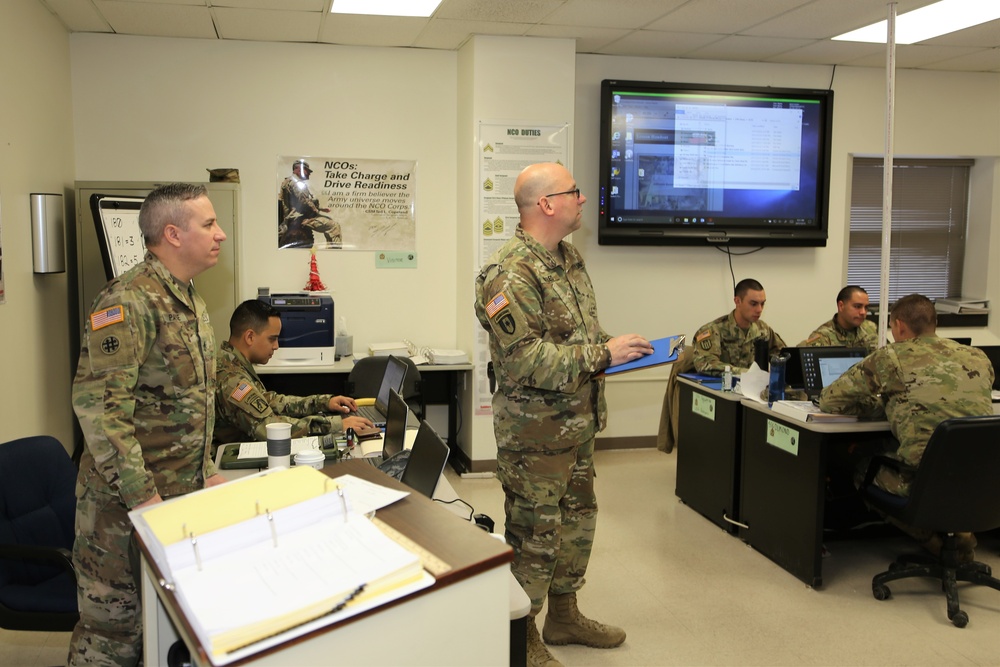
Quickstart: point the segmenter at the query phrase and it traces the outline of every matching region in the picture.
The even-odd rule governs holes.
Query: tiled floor
[[[895,582],[891,601],[879,602],[871,597],[870,578],[910,545],[903,537],[829,542],[822,590],[813,590],[679,502],[674,494],[675,456],[649,450],[597,452],[600,521],[587,584],[580,594],[581,610],[595,618],[623,626],[629,634],[625,644],[617,649],[599,650],[580,647],[552,647],[552,653],[567,665],[621,666],[704,665],[1000,665],[1000,591],[963,586],[961,603],[971,618],[968,627],[959,630],[948,621],[939,587],[924,581]],[[31,666],[63,664],[69,634],[0,632],[0,665]],[[502,532],[502,495],[496,479],[461,479],[449,471],[450,480],[461,497],[498,521],[497,532]],[[1000,572],[997,539],[982,537],[977,556]]]

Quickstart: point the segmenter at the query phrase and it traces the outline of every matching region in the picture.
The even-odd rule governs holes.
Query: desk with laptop
[[[853,461],[876,448],[890,432],[887,421],[822,422],[802,421],[779,414],[763,403],[721,390],[717,382],[681,376],[676,494],[685,504],[740,538],[810,586],[822,585],[822,552],[827,483],[832,479],[851,476]],[[786,382],[812,399],[866,354],[863,349],[836,347],[789,348]],[[983,349],[992,360],[1000,363],[1000,346]],[[994,390],[1000,388],[1000,365],[994,364],[998,377]],[[994,413],[1000,412],[1000,404],[994,402]],[[854,453],[848,458],[848,444]]]

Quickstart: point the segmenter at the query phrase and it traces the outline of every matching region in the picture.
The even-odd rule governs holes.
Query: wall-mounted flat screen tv
[[[825,246],[827,237],[832,107],[833,91],[819,90],[603,80],[601,94],[601,118],[598,240],[601,245],[678,245]]]

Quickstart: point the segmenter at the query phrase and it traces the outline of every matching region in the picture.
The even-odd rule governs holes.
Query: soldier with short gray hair
[[[914,467],[918,466],[931,435],[941,421],[952,418],[992,414],[991,392],[994,376],[992,364],[982,351],[936,335],[937,319],[934,304],[924,295],[912,294],[897,301],[890,314],[890,324],[894,342],[870,354],[823,390],[819,400],[819,407],[825,412],[856,415],[865,419],[888,419],[893,437],[884,453]],[[882,467],[874,478],[875,485],[891,493],[907,497],[913,475]],[[896,524],[934,553],[941,549],[941,538],[932,532]],[[965,533],[959,538],[960,558],[974,560],[975,537]]]
[[[142,661],[142,620],[133,545],[129,511],[223,482],[211,460],[210,451],[214,421],[215,340],[205,303],[195,290],[191,279],[216,264],[225,238],[204,185],[172,184],[153,189],[140,208],[139,224],[148,248],[144,260],[107,284],[97,296],[85,326],[71,399],[85,439],[77,483],[76,537],[72,556],[77,575],[80,618],[71,637],[69,665],[135,665]]]
[[[525,168],[515,181],[514,195],[521,219],[514,236],[484,265],[476,280],[476,315],[487,332],[498,385],[492,401],[498,452],[498,476],[506,495],[505,537],[514,550],[513,574],[532,602],[527,637],[528,665],[560,666],[544,644],[581,644],[598,648],[612,648],[625,641],[625,631],[584,617],[577,608],[576,592],[584,585],[597,520],[593,457],[595,435],[606,426],[607,409],[600,372],[612,365],[634,360],[653,351],[649,341],[635,334],[611,338],[599,325],[595,293],[580,253],[562,239],[580,227],[584,198],[569,171],[557,163],[540,163]],[[534,620],[547,597],[548,609],[541,638]]]

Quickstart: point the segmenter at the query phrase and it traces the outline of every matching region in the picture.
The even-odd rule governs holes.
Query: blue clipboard
[[[612,375],[674,362],[678,359],[681,348],[680,344],[684,337],[680,335],[676,335],[649,341],[654,349],[653,353],[632,361],[609,367],[604,371],[604,375]]]

